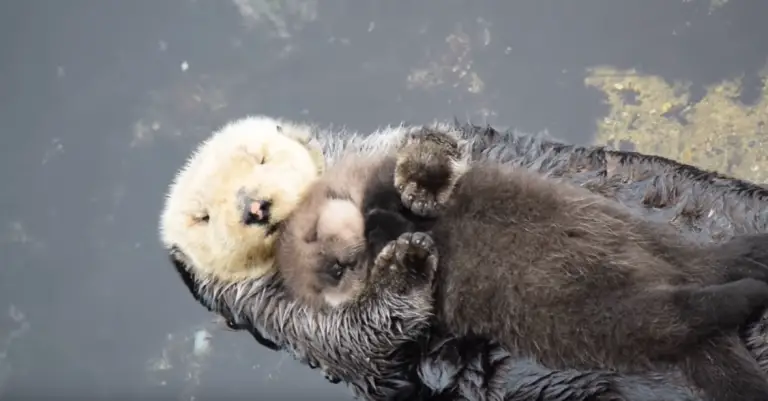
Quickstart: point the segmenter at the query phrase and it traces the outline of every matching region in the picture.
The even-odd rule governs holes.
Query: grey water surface
[[[157,238],[157,220],[166,186],[190,150],[213,129],[229,119],[255,112],[366,131],[401,121],[420,123],[455,117],[533,131],[545,130],[574,143],[589,143],[607,107],[598,91],[583,84],[587,67],[607,65],[691,82],[694,95],[714,82],[741,75],[747,85],[758,83],[768,55],[768,3],[763,0],[508,0],[486,1],[422,0],[417,2],[372,0],[7,0],[0,2],[0,250],[0,399],[178,399],[182,400],[255,399],[350,399],[347,389],[325,382],[319,373],[256,344],[247,334],[222,331],[211,323],[211,316],[191,298],[167,261]],[[744,90],[744,103],[760,95]]]

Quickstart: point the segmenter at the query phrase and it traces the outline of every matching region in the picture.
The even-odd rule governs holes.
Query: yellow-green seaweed
[[[691,102],[688,82],[668,82],[658,76],[641,74],[635,70],[620,70],[602,65],[590,70],[584,84],[598,89],[605,95],[609,110],[608,114],[598,122],[597,144],[616,144],[623,140],[631,142],[639,152],[664,156],[707,169],[758,182],[766,182],[768,178],[768,138],[765,125],[768,120],[768,88],[765,71],[763,75],[761,96],[754,105],[745,105],[738,98],[741,91],[741,77],[725,80],[707,87],[705,96],[698,102]]]

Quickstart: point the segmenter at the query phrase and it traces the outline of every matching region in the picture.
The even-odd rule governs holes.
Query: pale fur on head
[[[431,294],[417,294],[399,299],[387,297],[336,309],[330,314],[318,314],[292,298],[273,268],[274,235],[267,235],[268,229],[262,226],[241,224],[242,209],[236,196],[244,191],[252,197],[271,199],[273,223],[281,223],[291,212],[320,173],[319,153],[313,153],[313,148],[319,141],[312,127],[263,116],[255,116],[231,122],[216,132],[199,146],[176,176],[170,186],[160,221],[161,240],[195,297],[207,307],[225,317],[235,326],[260,328],[278,343],[289,342],[295,354],[307,362],[321,365],[332,375],[352,383],[361,377],[384,377],[400,382],[402,359],[390,357],[392,353],[421,335],[428,322]],[[396,143],[390,134],[365,142],[371,153]],[[372,323],[371,327],[387,327],[387,332],[375,333],[342,329],[358,326],[358,319]],[[382,383],[376,379],[367,384],[365,380],[357,386],[378,388]],[[346,140],[355,141],[361,139],[353,136]],[[338,147],[337,157],[345,147]]]
[[[413,348],[402,346],[387,358],[366,358],[381,351],[374,343],[377,333],[368,331],[365,327],[391,324],[385,337],[400,334],[391,347],[410,344],[413,331],[422,328],[405,326],[415,316],[422,316],[424,305],[409,297],[382,297],[377,304],[358,307],[352,305],[330,313],[316,313],[288,296],[278,274],[272,272],[229,283],[197,277],[196,293],[203,302],[219,313],[232,316],[240,326],[257,328],[306,364],[322,363],[324,369],[348,382],[357,394],[372,399],[383,399],[394,394],[417,400],[416,392],[451,394],[447,399],[495,400],[562,399],[584,400],[607,390],[615,391],[630,400],[692,400],[685,385],[671,381],[667,371],[655,377],[621,376],[608,372],[551,371],[527,360],[521,360],[495,344],[484,341],[444,337],[428,338],[429,346]],[[469,143],[473,160],[490,160],[533,170],[554,178],[566,179],[618,200],[651,219],[662,221],[676,221],[682,231],[705,242],[727,239],[737,232],[763,232],[768,230],[768,215],[762,212],[768,206],[768,193],[760,187],[651,156],[563,144],[545,135],[533,135],[457,123],[434,125],[456,129]],[[391,126],[367,136],[341,130],[302,126],[311,133],[311,142],[319,144],[327,163],[332,164],[348,151],[368,155],[390,150],[400,143],[406,134],[422,127]],[[768,348],[760,339],[765,328],[757,325],[750,332],[753,353]],[[375,366],[381,359],[389,364]],[[673,392],[678,395],[661,398]]]
[[[307,148],[311,136],[307,127],[257,115],[229,123],[216,132],[196,149],[170,185],[160,223],[160,237],[167,249],[175,247],[179,255],[198,277],[233,283],[247,278],[260,277],[272,269],[275,236],[272,232],[288,215],[299,201],[308,187],[323,169],[323,162]],[[243,224],[243,196],[271,202],[270,220],[268,225]]]

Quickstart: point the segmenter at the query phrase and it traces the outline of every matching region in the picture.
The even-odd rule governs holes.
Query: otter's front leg
[[[398,153],[394,178],[394,184],[400,194],[402,203],[415,214],[424,217],[435,217],[445,206],[449,199],[458,180],[466,169],[465,157],[459,140],[450,133],[425,129],[420,132],[412,134]]]
[[[414,289],[421,289],[432,286],[438,262],[438,255],[436,246],[430,235],[421,232],[409,233],[399,235],[397,240],[389,242],[375,258],[371,276],[372,284],[380,289],[401,294],[407,293]]]

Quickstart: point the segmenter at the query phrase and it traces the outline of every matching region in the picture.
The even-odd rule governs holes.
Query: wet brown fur
[[[723,243],[736,235],[768,232],[768,191],[760,185],[656,156],[592,146],[568,145],[543,134],[530,134],[459,122],[439,125],[460,132],[463,139],[471,141],[472,160],[487,160],[532,171],[554,180],[580,185],[621,203],[644,218],[673,225],[680,233],[699,243]],[[359,396],[368,399],[447,400],[509,400],[586,401],[600,399],[644,401],[702,401],[675,371],[662,370],[638,376],[600,370],[549,370],[529,359],[507,351],[495,342],[473,337],[453,337],[448,333],[432,337],[419,351],[405,347],[389,359],[397,368],[373,376],[361,374],[345,380]],[[187,254],[190,249],[172,244],[168,248],[176,269],[195,298],[205,307],[231,319],[237,328],[265,335],[256,337],[262,345],[266,337],[274,348],[281,348],[312,367],[328,355],[336,356],[329,365],[337,372],[346,369],[359,372],[357,365],[344,358],[362,354],[355,339],[362,338],[354,323],[363,320],[363,316],[333,314],[341,320],[330,319],[322,323],[312,319],[326,314],[299,314],[298,302],[285,296],[280,277],[271,273],[264,277],[241,280],[235,285],[212,281],[197,268]],[[330,163],[334,164],[342,153],[353,151],[380,152],[389,140],[417,127],[395,127],[371,135],[320,129],[310,131]],[[768,365],[766,338],[768,315],[764,314],[761,319],[745,328],[742,337],[752,356],[766,369]],[[227,160],[232,154],[225,151],[204,157]],[[190,199],[189,191],[174,196]],[[211,189],[201,181],[196,187],[207,190]],[[341,333],[337,327],[348,327]]]
[[[386,180],[392,176],[376,178],[384,171],[383,164],[394,168],[394,159],[381,156],[377,157],[353,155],[348,155],[332,167],[309,188],[306,195],[286,221],[276,241],[276,264],[286,286],[293,295],[319,310],[326,306],[336,307],[360,298],[366,290],[370,296],[376,291],[364,284],[369,282],[392,291],[399,287],[409,287],[410,283],[393,283],[380,276],[373,279],[369,268],[380,248],[375,250],[366,248],[366,236],[362,211],[369,183]]]
[[[372,288],[397,285],[404,294],[409,286],[428,285],[433,277],[434,261],[440,258],[434,285],[437,322],[453,335],[493,338],[508,348],[532,356],[550,368],[612,368],[627,372],[642,372],[657,364],[675,364],[716,400],[758,400],[768,395],[768,382],[736,335],[736,329],[768,303],[768,286],[754,279],[768,280],[765,267],[744,258],[739,266],[734,255],[749,255],[756,241],[768,243],[759,237],[744,237],[717,248],[699,248],[684,240],[671,228],[641,220],[617,204],[577,187],[551,182],[531,173],[480,162],[467,169],[459,157],[461,148],[436,132],[402,151],[397,158],[382,156],[377,160],[347,157],[317,182],[287,222],[277,246],[277,263],[290,291],[317,307],[337,307],[377,292]],[[371,227],[384,224],[381,216],[373,223],[371,212],[379,209],[392,220],[403,212],[386,201],[383,209],[373,197],[388,197],[398,188],[404,204],[421,216],[437,217],[426,236],[401,229],[372,242]],[[366,217],[365,231],[355,223],[355,235],[340,237],[332,233],[351,232],[344,219],[326,219],[323,212],[335,201],[359,208],[354,220]]]
[[[458,157],[460,147],[448,134],[430,132],[417,138],[399,154],[394,181],[404,204],[419,214],[438,217],[430,231],[439,260],[435,284],[436,320],[448,331],[458,336],[475,335],[498,340],[508,349],[528,354],[550,368],[612,368],[627,372],[643,371],[660,362],[677,365],[715,400],[755,400],[768,398],[768,380],[737,338],[736,329],[765,307],[767,235],[739,237],[724,245],[704,249],[687,242],[670,227],[644,221],[617,204],[581,188],[550,181],[529,172],[488,163],[476,163],[466,170]]]

